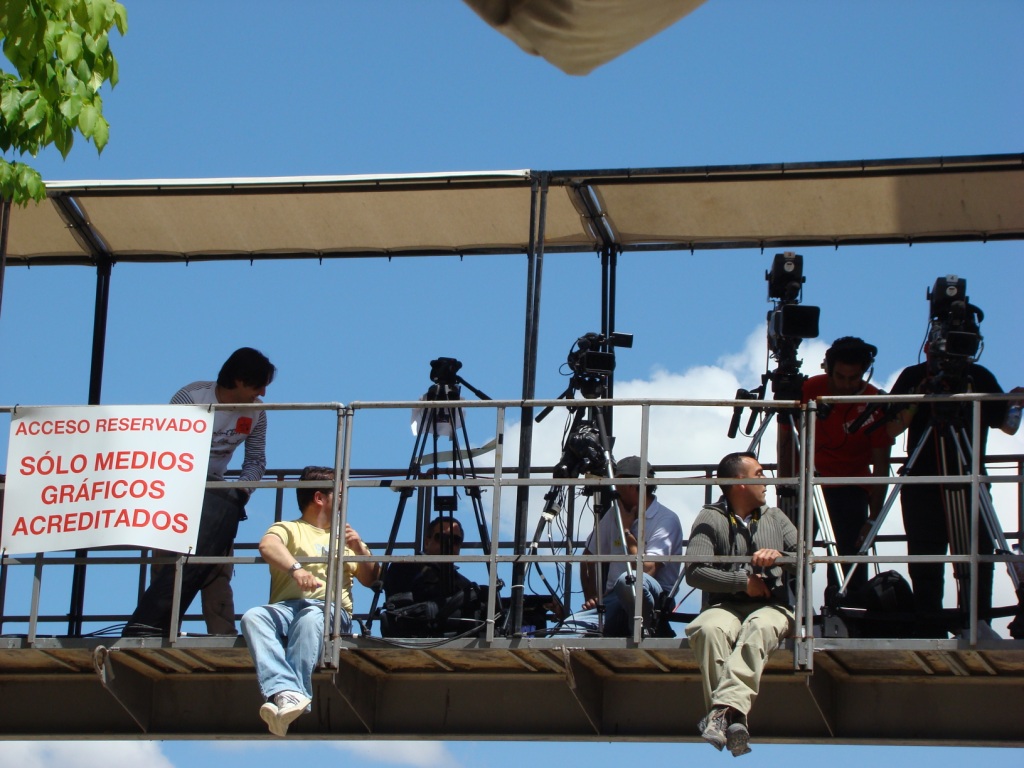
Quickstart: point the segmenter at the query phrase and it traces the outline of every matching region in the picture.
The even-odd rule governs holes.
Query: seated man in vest
[[[382,578],[386,601],[381,617],[381,634],[387,637],[439,637],[471,632],[483,627],[482,616],[483,609],[479,586],[460,574],[456,565],[448,562],[393,562],[388,565]],[[422,554],[434,556],[443,555],[460,555],[464,534],[460,522],[452,516],[440,516],[429,522]]]
[[[270,527],[259,543],[260,554],[271,568],[271,603],[248,610],[242,617],[242,630],[253,658],[261,691],[266,700],[260,709],[260,715],[274,735],[285,737],[290,723],[310,708],[312,697],[312,673],[320,658],[324,631],[324,606],[328,562],[299,562],[311,558],[325,558],[329,551],[332,516],[337,507],[333,490],[333,469],[326,467],[306,467],[299,478],[303,481],[323,481],[323,488],[298,487],[296,493],[301,516],[298,520],[277,522]],[[378,563],[345,561],[342,578],[341,632],[350,632],[353,606],[351,592],[353,575],[365,586],[372,586],[379,577],[380,567]],[[353,528],[345,526],[345,557],[372,554]]]

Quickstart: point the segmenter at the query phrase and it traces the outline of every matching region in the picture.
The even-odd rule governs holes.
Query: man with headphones
[[[889,473],[889,456],[894,439],[876,424],[884,418],[881,409],[864,416],[870,405],[865,402],[841,403],[820,410],[816,421],[814,464],[816,475],[823,477],[887,477]],[[864,379],[869,377],[878,349],[858,337],[846,336],[835,340],[826,353],[822,367],[826,373],[806,379],[803,384],[801,401],[805,403],[823,396],[873,396],[880,391]],[[886,485],[821,485],[839,555],[856,555],[871,523],[880,513],[885,497]],[[780,422],[780,477],[793,476],[794,459],[791,431]],[[849,587],[849,595],[856,595],[867,581],[867,567],[857,567]],[[841,586],[832,567],[827,570],[829,593],[833,595]]]

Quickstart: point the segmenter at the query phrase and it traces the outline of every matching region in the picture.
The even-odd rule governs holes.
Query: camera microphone
[[[855,419],[845,427],[846,434],[853,434],[859,431],[879,410],[883,411],[883,417],[869,427],[868,434],[878,428],[885,420],[884,415],[888,408],[887,404],[878,403],[867,404],[863,412]],[[883,390],[879,390],[877,394],[882,395],[888,394]]]

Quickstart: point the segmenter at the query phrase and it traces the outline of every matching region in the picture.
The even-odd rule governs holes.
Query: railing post
[[[347,521],[350,468],[350,456],[354,410],[350,407],[338,407],[337,412],[334,473],[335,477],[335,497],[338,501],[338,512],[330,517],[332,521],[328,555],[328,573],[324,603],[324,629],[325,641],[320,664],[328,664],[327,649],[329,643],[333,645],[329,664],[337,666],[340,651],[336,641],[340,633],[340,619],[344,577],[344,532]]]
[[[496,412],[496,433],[491,523],[491,538],[493,543],[488,554],[488,591],[486,611],[485,639],[488,644],[493,642],[495,629],[494,620],[498,603],[498,564],[497,557],[499,549],[500,537],[494,534],[500,530],[500,507],[502,486],[505,406],[498,406]]]
[[[969,603],[969,641],[972,646],[977,645],[978,633],[979,558],[980,479],[981,469],[981,401],[975,400],[971,402],[972,416],[971,454],[970,503],[970,543],[969,584],[970,588]],[[993,543],[997,540],[996,531],[991,531],[990,536]]]
[[[800,414],[801,428],[799,433],[800,447],[798,498],[798,542],[797,565],[797,589],[795,613],[796,622],[795,631],[796,635],[794,659],[795,668],[809,672],[813,670],[813,593],[814,493],[814,467],[816,404],[812,399]]]

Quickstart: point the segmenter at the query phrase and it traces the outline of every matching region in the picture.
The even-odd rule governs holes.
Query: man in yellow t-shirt
[[[284,737],[292,721],[309,709],[312,699],[312,673],[319,659],[323,637],[324,603],[331,522],[336,506],[333,490],[333,469],[326,467],[306,467],[299,478],[303,481],[324,481],[324,488],[296,488],[296,494],[301,516],[298,520],[274,523],[259,542],[260,554],[270,567],[271,577],[270,604],[252,608],[242,616],[242,630],[253,658],[260,687],[266,700],[259,713],[272,734]],[[353,606],[351,592],[353,575],[365,586],[371,586],[381,576],[378,563],[346,561],[342,578],[341,625],[343,633],[349,631]],[[345,556],[372,554],[353,528],[345,526]],[[309,558],[324,558],[324,562],[300,562]]]

